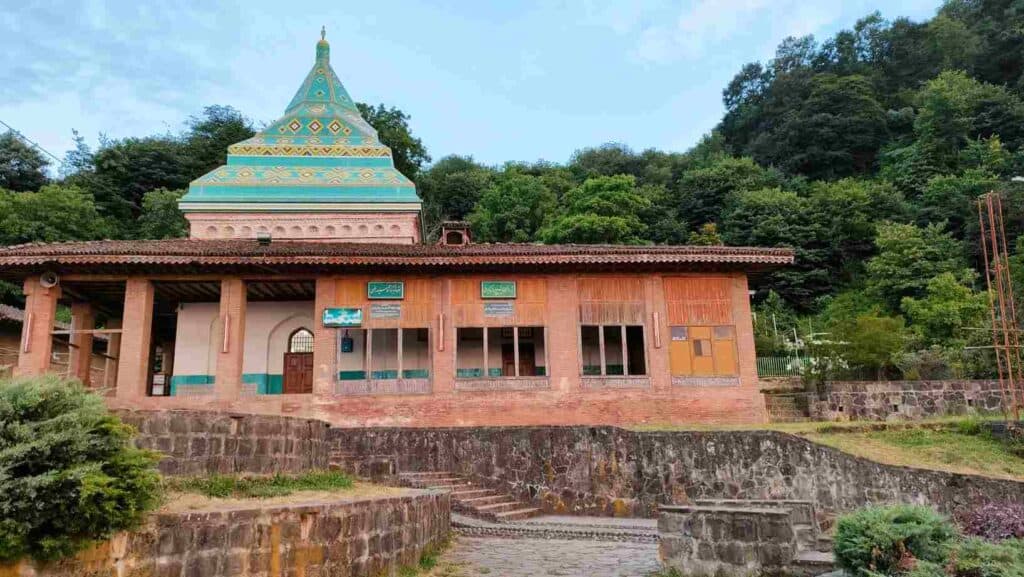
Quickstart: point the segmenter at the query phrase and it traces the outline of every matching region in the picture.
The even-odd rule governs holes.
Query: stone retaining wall
[[[905,502],[930,504],[947,513],[983,500],[1024,501],[1024,483],[1014,481],[879,464],[787,434],[769,431],[671,432],[639,432],[610,427],[498,427],[486,428],[402,429],[331,429],[329,435],[341,449],[356,455],[393,456],[401,471],[453,471],[512,494],[521,501],[533,501],[552,513],[652,516],[659,504],[684,504],[694,499],[795,499],[815,501],[821,512],[835,514],[868,504]]]
[[[811,417],[820,420],[883,420],[896,418],[915,419],[932,416],[969,413],[974,411],[993,412],[1001,410],[1001,395],[998,381],[968,380],[936,380],[928,381],[828,382],[827,395],[823,401],[812,395],[810,405]]]
[[[660,538],[659,553],[666,566],[677,569],[684,575],[695,577],[752,577],[768,574],[790,574],[789,567],[793,565],[797,550],[795,533],[787,510],[774,508],[735,508],[723,506],[669,506],[661,508],[658,521]]]
[[[197,411],[118,411],[119,416],[138,431],[134,442],[140,447],[158,450],[166,455],[159,466],[162,473],[170,475],[196,475],[216,473],[254,473],[299,472],[314,469],[327,469],[330,449],[327,439],[328,426],[322,421],[290,417],[233,414]]]
[[[0,568],[0,576],[85,577],[99,575],[118,575],[156,577],[224,577],[240,575],[267,576],[286,575],[300,577],[307,575],[358,576],[393,575],[398,567],[415,565],[426,548],[437,546],[446,539],[451,528],[448,493],[430,491],[412,491],[405,496],[348,501],[308,503],[297,505],[238,507],[229,510],[155,514],[145,527],[135,532],[122,534],[69,560],[38,567],[28,562]]]

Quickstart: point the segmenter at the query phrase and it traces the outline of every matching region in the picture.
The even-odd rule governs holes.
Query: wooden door
[[[313,353],[285,353],[284,360],[283,393],[288,394],[307,394],[312,393],[313,373]]]
[[[502,344],[502,376],[515,376],[514,345],[510,344]]]
[[[520,343],[519,358],[519,376],[535,376],[536,372],[536,361],[535,348],[532,343]],[[514,344],[502,344],[502,376],[515,376]]]

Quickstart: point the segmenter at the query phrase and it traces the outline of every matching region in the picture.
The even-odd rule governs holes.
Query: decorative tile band
[[[650,388],[650,379],[646,376],[585,376],[581,378],[582,388],[595,390],[608,389],[617,389]]]
[[[679,386],[716,387],[723,386],[740,386],[740,379],[737,377],[682,377],[674,376],[672,379],[672,386]]]
[[[493,378],[463,379],[455,379],[454,390],[465,391],[505,391],[528,390],[541,390],[550,389],[550,380],[546,377],[497,377]]]
[[[432,390],[430,380],[426,378],[421,379],[413,378],[403,379],[363,380],[343,380],[335,383],[335,394],[348,396],[371,395],[398,395],[421,394],[431,394]]]

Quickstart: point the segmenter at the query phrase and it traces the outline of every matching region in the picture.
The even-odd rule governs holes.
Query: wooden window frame
[[[544,352],[543,356],[545,373],[542,377],[547,378],[550,371],[548,337],[548,327],[532,325],[523,328],[518,325],[504,326],[461,326],[456,328],[453,356],[456,376],[457,379],[472,379],[485,378],[489,379],[506,378],[520,378],[520,357],[519,334],[520,328],[530,329],[530,336],[524,338],[534,338],[535,334],[532,329],[540,328],[543,336]],[[464,329],[477,329],[481,329],[483,346],[482,357],[483,364],[481,377],[458,377],[459,330]],[[498,329],[500,335],[504,335],[506,330],[512,328],[514,375],[508,376],[504,375],[494,376],[489,375],[489,335],[490,329]],[[536,378],[540,375],[534,375],[530,378]]]

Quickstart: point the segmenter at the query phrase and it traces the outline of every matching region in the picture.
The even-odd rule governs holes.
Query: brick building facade
[[[107,334],[118,361],[111,405],[131,409],[191,408],[317,417],[342,426],[434,426],[548,424],[610,424],[765,421],[764,401],[758,390],[747,282],[748,275],[793,262],[792,250],[741,247],[473,244],[463,223],[450,223],[437,244],[421,244],[416,187],[393,167],[389,151],[361,116],[330,66],[328,43],[321,39],[313,67],[283,117],[255,137],[229,147],[228,164],[194,181],[180,204],[191,224],[191,239],[152,241],[103,241],[0,248],[0,278],[22,282],[27,302],[17,373],[35,374],[50,370],[50,347],[58,301],[71,305],[75,339],[83,342]]]

